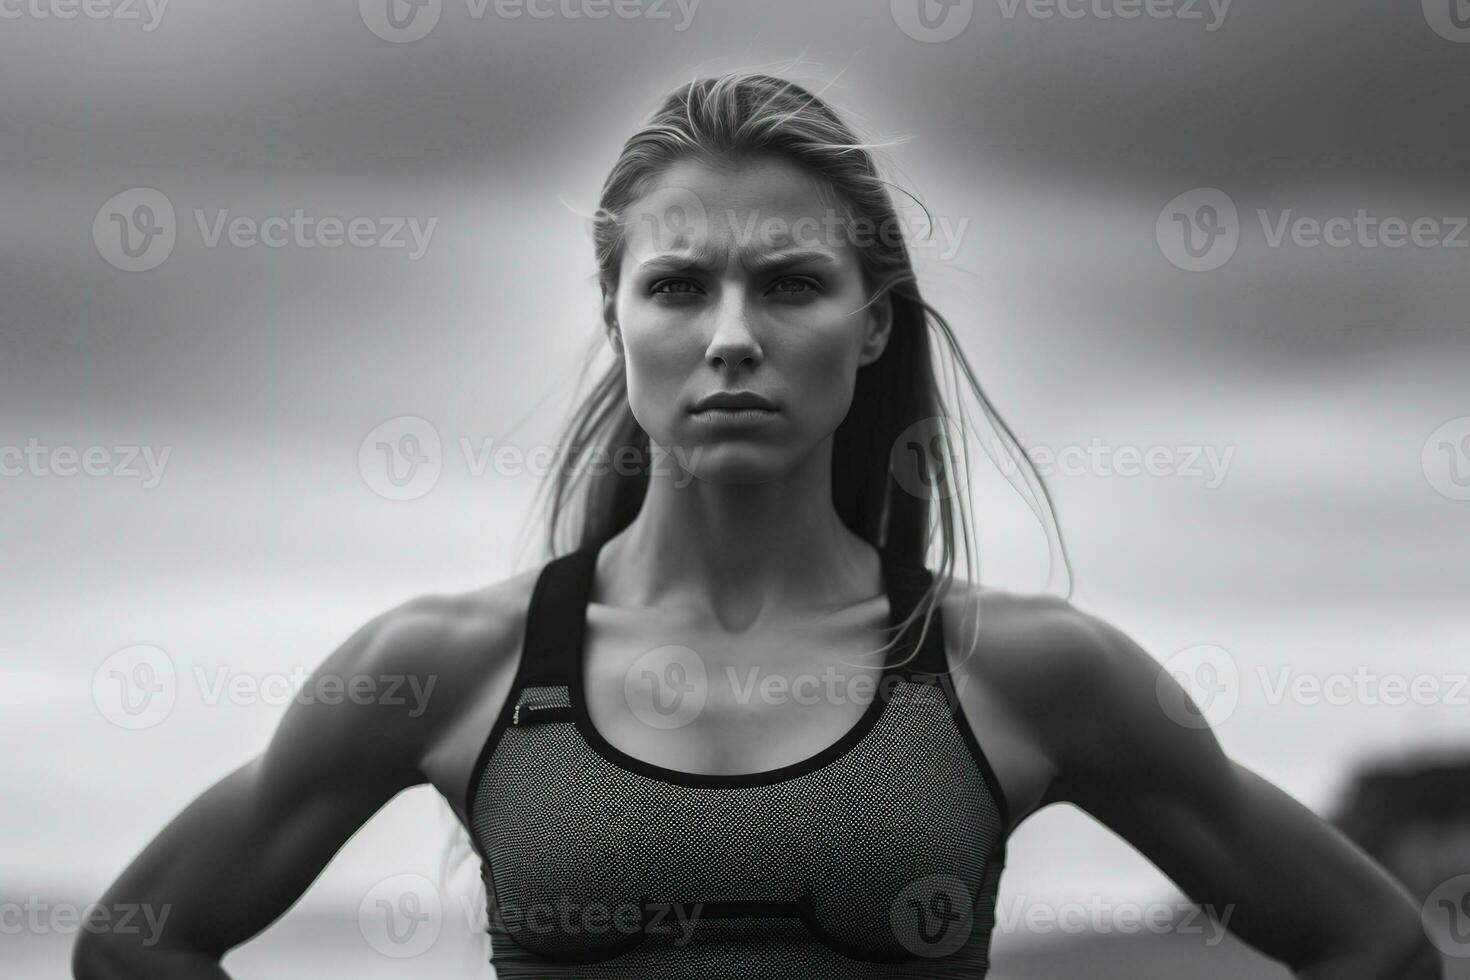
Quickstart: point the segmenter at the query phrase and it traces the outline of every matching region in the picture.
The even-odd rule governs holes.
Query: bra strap
[[[519,686],[572,686],[577,682],[581,651],[586,631],[586,612],[593,582],[598,547],[587,547],[563,555],[548,562],[537,579],[527,613]]]

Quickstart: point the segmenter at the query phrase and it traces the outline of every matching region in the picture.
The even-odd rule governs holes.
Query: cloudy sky
[[[961,0],[945,28],[926,29],[907,0],[712,0],[617,7],[640,16],[589,17],[585,0],[515,6],[553,15],[508,17],[472,0],[444,0],[427,35],[408,41],[373,2],[100,4],[110,16],[60,19],[55,0],[26,0],[0,26],[0,446],[0,547],[0,733],[13,748],[0,762],[6,793],[0,878],[19,893],[90,899],[175,811],[266,743],[282,705],[210,703],[196,671],[271,676],[310,667],[377,611],[422,592],[470,589],[536,561],[522,546],[535,477],[475,469],[486,444],[528,451],[555,439],[588,352],[601,359],[587,214],[621,140],[674,84],[730,68],[775,68],[820,87],[870,135],[904,140],[887,152],[892,174],[928,205],[939,241],[915,248],[926,294],[949,318],[990,395],[1026,443],[1058,458],[1049,478],[1074,561],[1077,604],[1116,622],[1161,660],[1205,645],[1228,652],[1239,696],[1217,728],[1225,748],[1318,810],[1330,808],[1354,759],[1470,737],[1464,704],[1310,703],[1272,695],[1283,674],[1426,677],[1441,692],[1465,669],[1470,558],[1470,230],[1470,41],[1431,0],[1163,5],[1167,16],[1109,17],[1128,4]],[[1056,809],[1032,820],[1013,842],[1009,894],[1148,893],[1164,881],[1125,845],[1074,812]],[[431,868],[442,836],[434,794],[420,788],[391,803],[314,885],[301,908],[350,906],[389,871]],[[165,650],[182,678],[174,711],[157,725],[129,731],[106,719],[92,698],[94,672],[114,652],[140,643]],[[402,415],[424,419],[443,446],[438,482],[411,500],[389,500],[359,457],[369,433]],[[1020,589],[1039,586],[1038,541],[1024,506],[979,473],[985,577]],[[327,249],[307,236],[270,248],[228,231],[299,213],[311,221],[364,219],[362,242]],[[169,249],[129,256],[116,225],[154,226],[169,210]],[[1155,474],[1065,465],[1090,447],[1110,460],[1155,451]],[[1225,235],[1200,258],[1180,244],[1214,214]]]

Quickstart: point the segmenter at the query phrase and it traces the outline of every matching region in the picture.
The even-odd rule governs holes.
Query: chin
[[[690,447],[684,455],[690,475],[702,482],[719,485],[745,485],[765,483],[781,478],[788,468],[784,455],[773,451],[768,447],[758,447],[747,444],[735,445],[725,442],[705,442]]]

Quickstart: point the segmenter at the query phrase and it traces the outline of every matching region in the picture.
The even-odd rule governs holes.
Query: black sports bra
[[[983,977],[987,971],[998,880],[1005,862],[1007,807],[996,777],[967,723],[948,676],[939,609],[913,658],[917,622],[892,650],[873,699],[855,727],[837,742],[804,761],[765,772],[731,775],[687,774],[634,759],[606,742],[590,722],[581,679],[586,620],[599,546],[590,546],[548,562],[537,580],[529,606],[523,650],[510,695],[481,752],[466,797],[472,841],[481,858],[496,972],[502,980],[536,977],[781,980]],[[932,578],[928,569],[881,551],[892,627],[908,616]]]

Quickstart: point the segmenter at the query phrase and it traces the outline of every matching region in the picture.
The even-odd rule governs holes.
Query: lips
[[[720,392],[705,397],[696,402],[691,410],[696,414],[711,409],[759,409],[773,411],[777,408],[771,400],[752,391],[741,391],[737,392]]]

